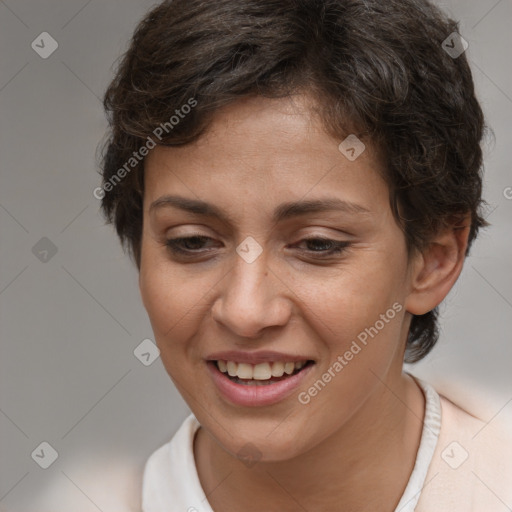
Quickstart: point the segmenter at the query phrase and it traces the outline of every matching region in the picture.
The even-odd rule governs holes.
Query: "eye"
[[[167,239],[164,244],[174,253],[180,255],[191,256],[201,253],[202,246],[205,241],[212,240],[210,237],[199,235],[194,235],[196,236],[182,237],[171,239]]]
[[[299,249],[303,252],[309,253],[313,255],[313,257],[322,257],[340,254],[351,245],[350,242],[344,241],[333,240],[328,238],[320,237],[314,237],[310,238],[304,239],[300,242],[304,242],[310,247],[315,247],[318,249]]]
[[[322,237],[314,237],[300,240],[311,248],[305,249],[298,249],[304,253],[308,253],[314,257],[319,258],[340,254],[351,245],[350,242],[334,240]],[[212,239],[210,237],[199,235],[175,238],[166,240],[165,244],[173,254],[192,257],[208,251],[204,249],[204,243]]]

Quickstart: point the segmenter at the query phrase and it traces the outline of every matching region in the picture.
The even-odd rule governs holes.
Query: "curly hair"
[[[203,134],[218,109],[248,94],[276,98],[309,92],[327,132],[341,139],[351,132],[375,145],[383,158],[392,211],[405,236],[409,253],[425,248],[441,227],[454,226],[463,218],[471,218],[467,254],[480,228],[488,225],[482,215],[482,138],[486,128],[482,111],[475,95],[473,79],[465,54],[451,57],[442,45],[460,26],[427,0],[217,0],[171,0],[154,7],[139,24],[103,100],[110,127],[102,155],[101,207],[107,221],[114,224],[122,243],[140,269],[144,181],[144,144],[181,145],[192,142]],[[439,336],[438,307],[423,315],[412,316],[404,360],[409,363],[418,361],[431,351]],[[175,123],[169,122],[186,105],[195,105]]]

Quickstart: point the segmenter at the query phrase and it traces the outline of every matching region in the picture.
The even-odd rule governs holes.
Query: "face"
[[[181,147],[156,147],[146,159],[143,233],[140,272],[140,288],[165,368],[200,423],[228,453],[236,454],[247,443],[257,446],[263,460],[287,460],[316,446],[341,428],[370,404],[376,405],[384,383],[399,378],[409,317],[404,305],[411,288],[405,239],[390,210],[388,188],[381,176],[379,159],[367,140],[364,152],[352,162],[338,148],[341,141],[327,134],[319,121],[309,113],[307,98],[284,99],[247,98],[218,111],[212,125],[197,142]],[[302,367],[269,380],[268,372],[283,373],[282,362],[308,362]],[[239,380],[235,382],[217,368],[216,360],[226,361]],[[199,207],[190,201],[205,203]]]

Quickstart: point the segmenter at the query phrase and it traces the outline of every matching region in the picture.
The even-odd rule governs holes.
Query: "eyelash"
[[[328,238],[320,237],[313,237],[302,239],[301,242],[320,242],[324,244],[330,244],[332,248],[326,251],[321,251],[301,250],[301,252],[308,253],[315,258],[323,258],[335,255],[340,254],[352,244],[350,242],[333,240]],[[183,249],[181,245],[184,242],[192,240],[211,240],[210,237],[199,235],[194,236],[174,238],[175,239],[166,239],[165,244],[171,252],[177,255],[181,255],[187,257],[193,257],[202,254],[196,250],[191,250]]]

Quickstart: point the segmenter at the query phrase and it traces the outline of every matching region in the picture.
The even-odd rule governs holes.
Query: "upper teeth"
[[[228,373],[232,377],[237,377],[243,379],[268,380],[272,377],[282,377],[285,373],[289,375],[293,373],[295,369],[301,369],[306,363],[306,361],[294,362],[266,362],[254,365],[245,363],[238,363],[231,361],[218,360],[217,362],[219,370],[224,373]]]

